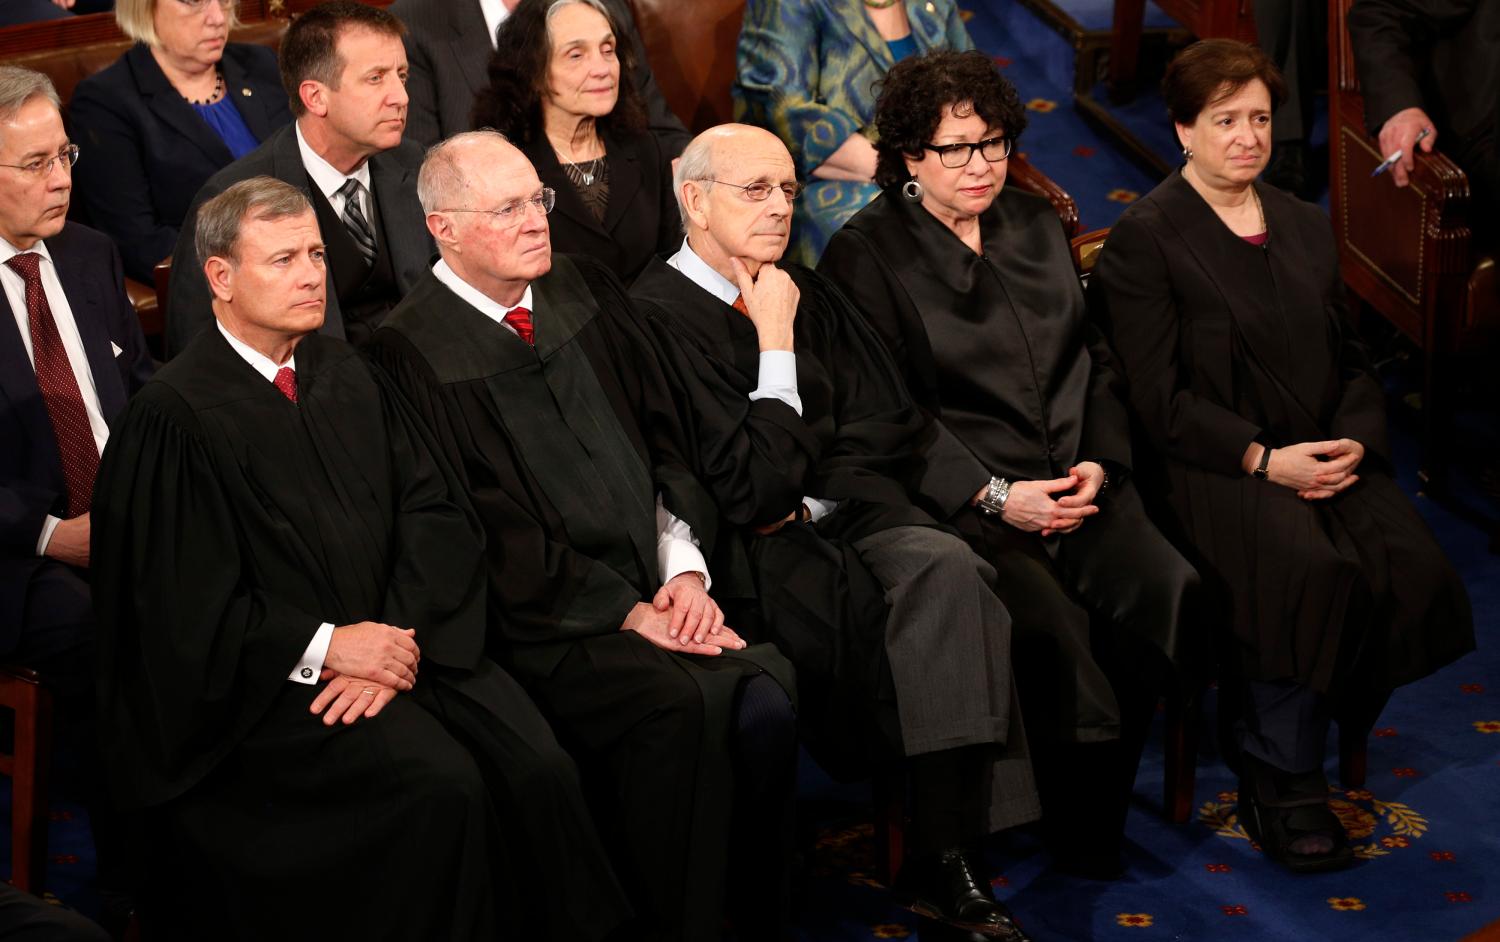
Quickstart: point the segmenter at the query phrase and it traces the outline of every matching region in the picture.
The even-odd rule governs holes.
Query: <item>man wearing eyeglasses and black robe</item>
[[[789,665],[768,645],[746,646],[712,598],[741,579],[731,548],[716,537],[714,503],[675,457],[676,417],[622,286],[598,261],[551,254],[547,218],[554,199],[523,154],[493,130],[459,134],[430,151],[419,176],[419,193],[442,258],[375,333],[371,350],[429,424],[442,452],[461,477],[487,533],[491,651],[530,691],[580,766],[646,939],[690,942],[721,937],[729,846],[739,872],[730,883],[751,906],[730,914],[743,938],[777,939],[795,750]]]
[[[914,406],[882,345],[849,302],[827,280],[799,265],[777,266],[787,242],[796,182],[792,158],[774,134],[740,124],[705,131],[685,149],[674,183],[688,235],[678,254],[648,266],[631,289],[676,386],[695,471],[714,494],[728,526],[749,538],[769,636],[792,659],[802,681],[804,738],[829,771],[848,777],[887,764],[910,776],[908,854],[896,889],[913,910],[958,928],[1012,941],[1025,937],[993,896],[977,848],[987,834],[1035,819],[1038,808],[1010,674],[1010,617],[990,587],[995,572],[958,537],[912,503],[926,482],[923,444],[940,432]],[[961,505],[975,495],[950,489],[941,499]],[[801,450],[812,456],[810,464],[786,460]]]

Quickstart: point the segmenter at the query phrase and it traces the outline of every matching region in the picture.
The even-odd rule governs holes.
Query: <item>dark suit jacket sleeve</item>
[[[179,352],[206,326],[212,322],[211,296],[194,243],[197,211],[201,205],[225,190],[232,181],[224,181],[222,173],[212,178],[200,191],[184,221],[173,255],[167,309],[165,313],[165,355],[168,360]]]
[[[120,253],[114,245],[108,245],[110,279],[108,297],[110,301],[110,335],[123,350],[115,360],[123,380],[127,399],[135,395],[152,376],[155,366],[134,308],[125,290],[124,281],[125,274]],[[106,416],[106,420],[113,422],[113,416]]]
[[[120,249],[127,272],[150,285],[154,266],[173,252],[178,230],[158,217],[151,194],[152,186],[140,131],[142,123],[156,119],[147,114],[131,83],[89,82],[80,83],[69,105],[69,122],[82,154],[75,178],[91,224],[111,237]]]
[[[618,0],[607,0],[615,17],[626,26],[636,63],[632,75],[632,79],[646,107],[649,129],[657,138],[668,161],[679,156],[693,137],[667,103],[650,67],[645,47],[635,20],[628,6]]]
[[[1202,397],[1180,381],[1182,324],[1185,316],[1174,297],[1167,253],[1152,226],[1128,213],[1113,228],[1096,269],[1093,290],[1102,291],[1112,342],[1129,385],[1131,400],[1152,443],[1174,458],[1223,474],[1240,475],[1243,453],[1262,430],[1237,414]]]
[[[1426,47],[1441,33],[1467,20],[1476,11],[1479,0],[1357,0],[1348,14],[1348,26],[1362,93],[1365,101],[1367,127],[1375,134],[1391,116],[1408,107],[1424,107],[1421,83]]]

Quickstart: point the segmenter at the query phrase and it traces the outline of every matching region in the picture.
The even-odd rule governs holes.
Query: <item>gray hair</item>
[[[469,188],[469,184],[459,164],[455,150],[464,144],[486,140],[508,143],[508,139],[501,133],[488,127],[456,134],[436,144],[427,151],[419,172],[417,188],[419,201],[425,214],[453,208]],[[565,2],[579,2],[579,0],[565,0]]]
[[[248,219],[273,221],[313,211],[311,204],[303,192],[290,184],[267,176],[258,176],[234,184],[217,196],[204,203],[197,212],[194,244],[200,264],[213,256],[236,262],[241,226]]]
[[[683,151],[673,176],[673,189],[676,197],[683,226],[685,231],[690,225],[683,189],[685,183],[690,181],[710,184],[715,175],[714,164],[714,141],[716,128],[712,128],[695,137]]]
[[[150,46],[157,46],[159,41],[155,30],[154,17],[158,0],[114,0],[114,17],[117,25],[127,37]],[[238,18],[238,2],[234,2],[225,13],[229,21],[228,25],[231,30],[240,25]]]
[[[594,9],[602,15],[608,23],[614,24],[615,19],[600,0],[552,0],[544,15],[544,22],[548,24],[550,42],[550,24],[555,15],[565,6],[577,3],[581,3]],[[616,37],[617,41],[623,41],[623,37]]]
[[[0,65],[0,123],[10,123],[30,100],[39,97],[46,99],[61,112],[60,99],[49,77],[42,73],[21,67]]]

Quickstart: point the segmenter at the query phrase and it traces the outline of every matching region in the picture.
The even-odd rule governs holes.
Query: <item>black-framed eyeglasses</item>
[[[50,174],[54,164],[62,163],[63,169],[69,171],[78,162],[80,155],[80,149],[77,145],[69,144],[54,156],[37,158],[25,164],[20,165],[0,164],[0,167],[16,169],[37,177],[44,177]]]
[[[986,161],[993,163],[1006,160],[1011,153],[1012,143],[1007,136],[992,137],[976,143],[963,142],[940,145],[924,144],[925,149],[937,153],[942,166],[952,169],[964,167],[971,161],[974,152],[978,151]]]
[[[555,205],[555,190],[544,186],[537,194],[529,198],[515,199],[495,209],[445,209],[438,212],[489,214],[504,227],[518,225],[525,217],[525,208],[529,206],[536,209],[544,216],[550,213]]]
[[[743,191],[750,200],[760,202],[767,200],[774,190],[780,190],[788,202],[796,201],[802,190],[802,185],[797,182],[791,182],[776,184],[765,182],[759,182],[743,185],[710,178],[704,182],[717,183],[737,188]]]

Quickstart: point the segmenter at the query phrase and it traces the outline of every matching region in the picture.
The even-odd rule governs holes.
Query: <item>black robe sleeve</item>
[[[1176,459],[1227,475],[1240,475],[1244,452],[1263,430],[1236,413],[1202,397],[1183,383],[1182,350],[1183,316],[1173,295],[1172,280],[1164,251],[1150,225],[1128,211],[1112,230],[1097,266],[1091,290],[1101,292],[1097,299],[1122,363],[1130,365],[1126,375],[1130,397],[1146,433],[1156,447]]]
[[[459,400],[467,391],[441,385],[419,351],[400,332],[378,331],[370,351],[425,420],[443,456],[456,468],[488,535],[485,553],[489,597],[499,603],[494,619],[509,642],[546,643],[589,637],[618,630],[632,607],[642,600],[642,591],[608,565],[572,549],[544,520],[532,485],[513,446],[499,430],[471,428],[465,420],[464,406]]]
[[[818,272],[832,278],[884,344],[897,370],[911,388],[916,388],[913,357],[910,342],[902,328],[897,299],[905,295],[905,289],[864,234],[847,227],[834,234],[819,264]],[[1005,469],[989,469],[933,414],[929,403],[917,402],[931,424],[924,437],[923,464],[914,485],[917,493],[939,519],[947,519],[964,507],[994,473],[1013,478]]]
[[[94,598],[99,620],[100,680],[105,761],[122,802],[136,807],[168,801],[195,783],[244,736],[263,714],[325,619],[320,614],[301,610],[276,595],[273,587],[247,584],[235,512],[221,488],[209,448],[191,411],[167,387],[151,384],[133,400],[113,432],[101,464],[92,512],[92,569]]]
[[[775,398],[749,400],[725,365],[706,359],[698,348],[684,341],[674,326],[673,316],[651,300],[637,298],[634,303],[653,335],[653,350],[664,366],[663,377],[680,418],[685,463],[712,496],[726,522],[735,527],[760,526],[780,521],[799,507],[806,493],[803,486],[819,447],[794,408]]]
[[[386,624],[417,629],[416,639],[424,660],[471,671],[483,655],[486,630],[482,557],[485,540],[482,527],[469,506],[458,477],[442,458],[410,405],[381,370],[372,368],[381,396],[392,471],[392,503],[395,509],[391,544],[397,552],[387,582],[381,617]]]

